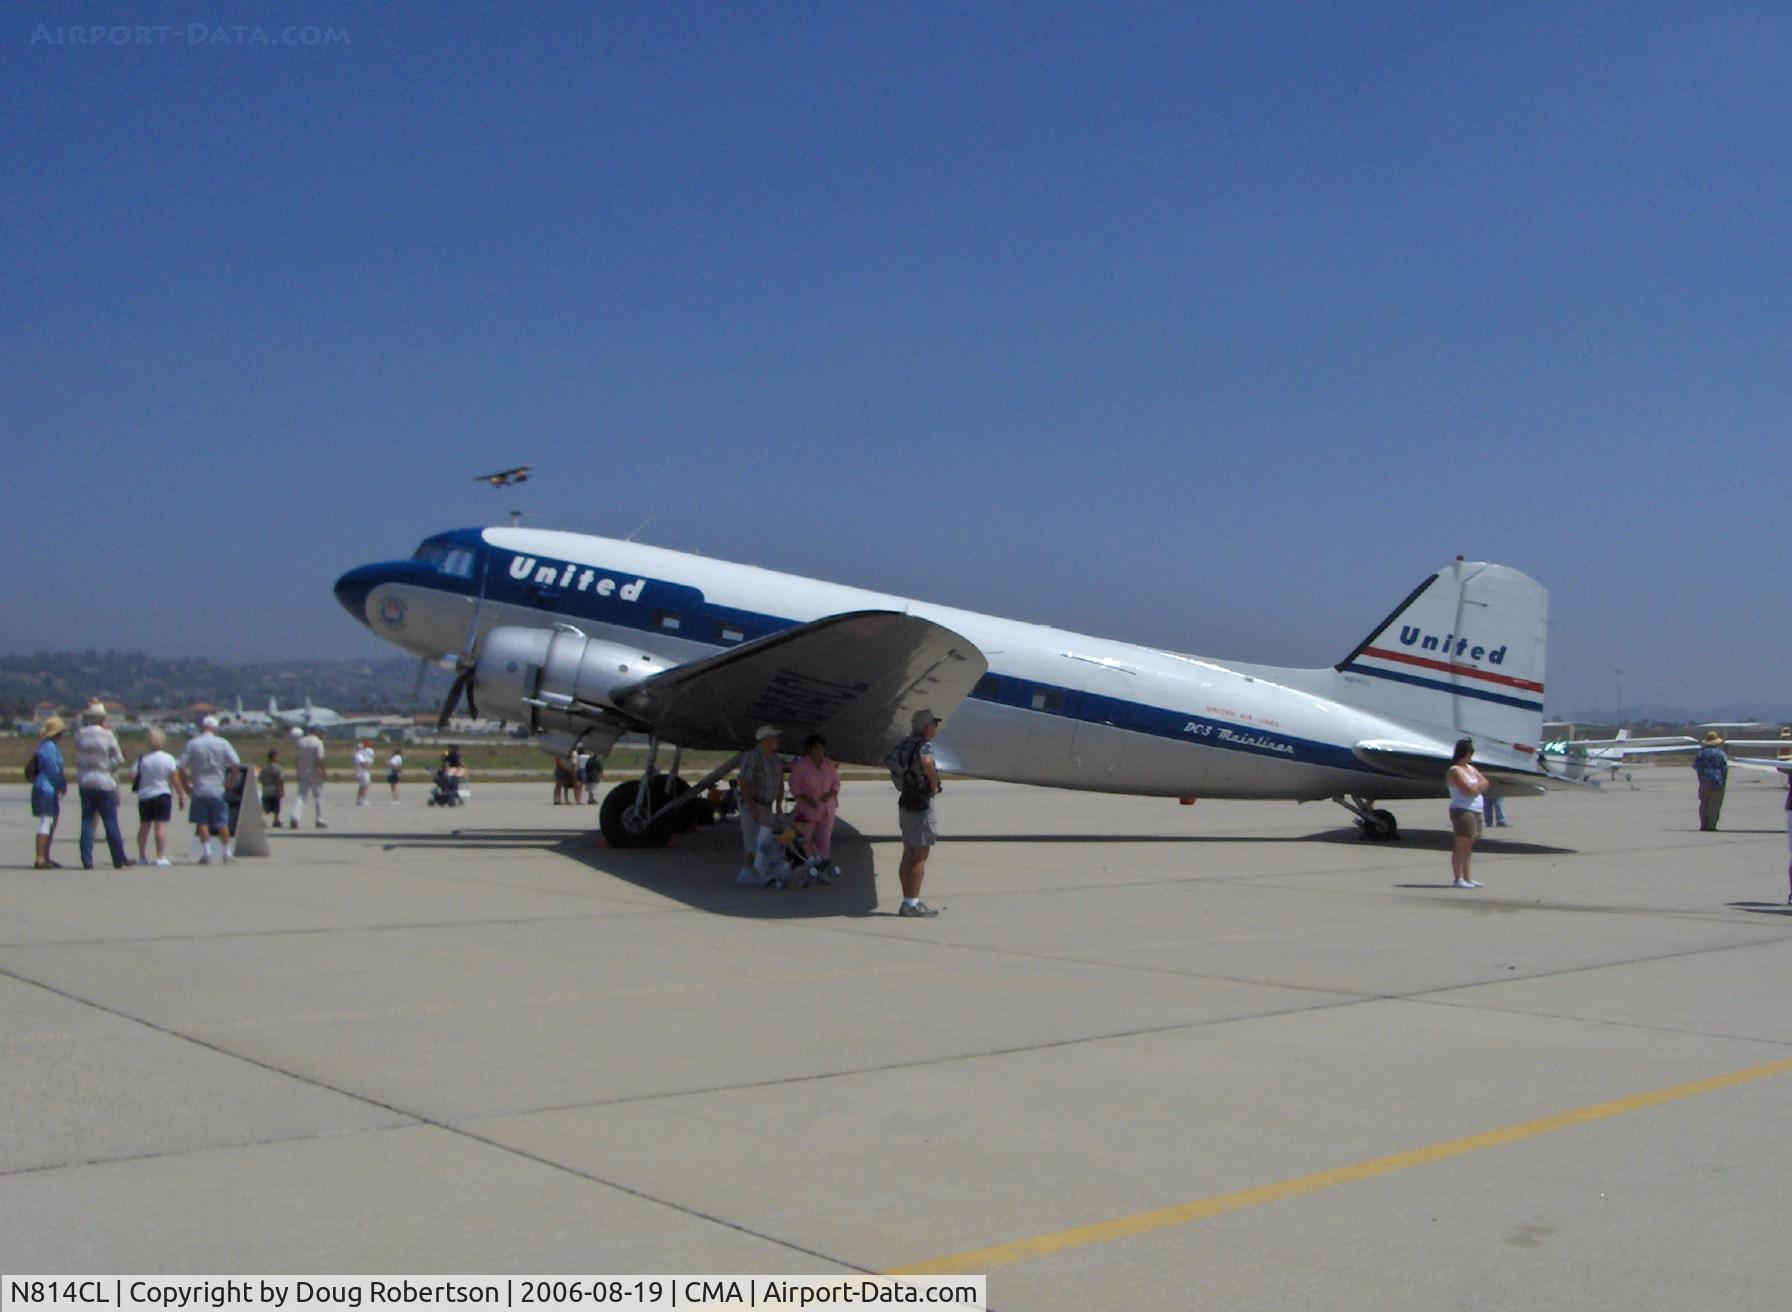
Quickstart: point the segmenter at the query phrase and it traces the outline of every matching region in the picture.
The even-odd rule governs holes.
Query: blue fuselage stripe
[[[449,574],[424,561],[397,561],[380,568],[387,581],[472,597],[480,594],[480,573],[485,570],[484,599],[570,622],[582,621],[725,648],[795,627],[799,620],[711,604],[697,587],[578,565],[567,583],[562,569],[551,584],[512,576],[507,562],[517,553],[490,548],[474,530],[442,535],[434,541],[451,541],[476,553],[471,576]],[[994,668],[969,696],[974,701],[1152,737],[1287,762],[1371,774],[1392,773],[1361,760],[1346,747],[1204,717],[1190,712],[1086,692],[1078,688],[1004,674]],[[633,600],[622,600],[617,589],[601,595],[593,588],[579,589],[578,578],[587,575],[644,585]],[[678,629],[666,628],[662,620],[667,615],[677,616]],[[540,564],[566,565],[543,558]],[[1035,705],[1041,696],[1051,705]]]

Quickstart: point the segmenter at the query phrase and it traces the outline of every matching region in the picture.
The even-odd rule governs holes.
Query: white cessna
[[[600,820],[614,846],[660,846],[678,825],[690,784],[658,768],[659,747],[742,750],[760,722],[779,723],[790,742],[819,731],[838,760],[876,765],[906,733],[914,710],[931,708],[946,721],[934,746],[942,769],[984,778],[1073,789],[1182,798],[1334,799],[1357,816],[1365,837],[1394,838],[1395,818],[1378,804],[1400,798],[1441,798],[1453,741],[1469,735],[1497,796],[1537,793],[1556,779],[1539,765],[1548,595],[1532,578],[1506,566],[1458,561],[1428,578],[1335,667],[1299,670],[1210,660],[901,598],[615,539],[560,531],[499,527],[451,531],[426,539],[410,559],[359,566],[334,585],[341,605],[376,634],[426,660],[452,655],[459,674],[441,713],[445,720],[465,694],[478,713],[525,724],[552,753],[578,742],[601,757],[624,732],[648,735],[648,770],[606,796]]]

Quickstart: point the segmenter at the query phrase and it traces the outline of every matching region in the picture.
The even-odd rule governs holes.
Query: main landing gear
[[[600,807],[599,822],[604,838],[612,848],[663,847],[676,834],[714,819],[707,797],[708,787],[737,765],[737,758],[731,758],[695,786],[679,777],[680,751],[675,750],[669,773],[657,770],[658,740],[650,738],[647,757],[640,780],[620,782],[605,797]]]
[[[1397,841],[1399,837],[1396,819],[1392,813],[1384,809],[1375,809],[1373,799],[1366,799],[1357,795],[1340,795],[1331,799],[1357,816],[1360,838],[1370,841]]]

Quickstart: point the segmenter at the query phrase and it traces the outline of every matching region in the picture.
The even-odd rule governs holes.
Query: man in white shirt
[[[229,812],[225,792],[227,770],[242,763],[233,746],[217,735],[218,719],[208,714],[202,721],[201,733],[186,744],[179,762],[181,776],[191,797],[190,818],[195,825],[202,849],[200,864],[209,864],[212,854],[211,836],[215,832],[222,843],[222,860],[227,864],[234,860],[230,847]]]
[[[297,829],[307,796],[312,801],[315,829],[327,828],[322,817],[322,789],[324,781],[324,744],[314,727],[299,736],[296,747],[297,796],[289,822],[289,828]]]

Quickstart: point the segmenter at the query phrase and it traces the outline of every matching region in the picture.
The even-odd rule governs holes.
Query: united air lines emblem
[[[383,623],[392,628],[402,627],[406,614],[406,606],[402,598],[395,596],[386,596],[380,603],[379,614]]]

